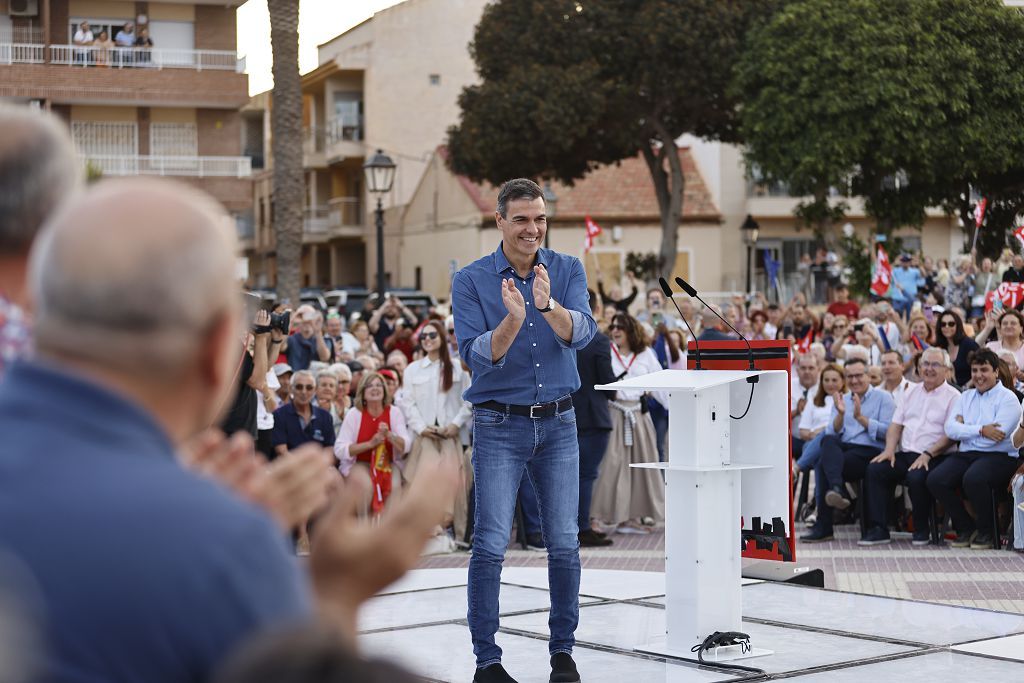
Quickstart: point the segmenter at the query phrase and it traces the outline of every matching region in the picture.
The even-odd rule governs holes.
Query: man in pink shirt
[[[923,353],[919,365],[923,382],[909,386],[898,403],[886,435],[886,448],[870,462],[866,475],[868,532],[858,545],[877,545],[891,542],[887,517],[889,503],[896,483],[906,481],[910,493],[914,526],[913,545],[925,545],[929,542],[928,517],[933,501],[926,484],[927,475],[935,460],[954,444],[945,434],[944,425],[960,394],[958,390],[945,381],[951,366],[947,351],[932,346]]]

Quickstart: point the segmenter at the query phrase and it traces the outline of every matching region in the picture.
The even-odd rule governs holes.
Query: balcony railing
[[[337,118],[327,124],[326,129],[327,143],[332,144],[342,141],[361,141],[363,136],[362,126],[360,121]]]
[[[91,155],[83,157],[83,163],[90,165],[108,176],[123,176],[146,175],[200,177],[228,177],[243,178],[251,176],[252,170],[250,157],[214,157],[161,156]]]
[[[78,46],[74,45],[50,45],[50,63],[57,64],[84,67],[175,69],[208,70],[244,72],[245,64],[244,59],[239,59],[235,51],[217,50],[198,50],[154,48]]]
[[[44,43],[43,31],[40,26],[7,26],[0,29],[0,43],[40,44]]]
[[[304,208],[304,233],[311,236],[328,236],[335,231],[345,234],[345,228],[355,228],[362,229],[361,200],[357,197],[337,197],[330,199],[328,203]]]
[[[0,42],[0,64],[40,64],[44,62],[44,45],[40,44],[18,43],[8,43]]]
[[[326,132],[322,127],[316,126],[310,127],[308,126],[303,128],[303,150],[305,154],[314,154],[324,152],[326,143]]]

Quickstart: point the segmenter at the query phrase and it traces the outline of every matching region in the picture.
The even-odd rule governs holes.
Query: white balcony
[[[337,197],[331,199],[325,204],[305,208],[303,216],[303,230],[306,237],[315,241],[326,240],[333,237],[362,237],[364,228],[362,223],[361,212],[362,201],[357,197]]]
[[[117,155],[89,155],[82,158],[82,162],[99,170],[106,176],[124,176],[147,175],[196,177],[220,177],[245,178],[250,177],[252,172],[250,157],[179,156]]]
[[[17,43],[6,43],[0,42],[0,64],[40,64],[44,62],[44,44]]]
[[[120,47],[104,48],[92,46],[62,45],[50,45],[50,63],[80,67],[133,68],[164,69],[169,68],[202,71],[231,71],[242,74],[245,69],[245,60],[239,59],[235,51]]]
[[[358,158],[364,156],[363,132],[361,122],[357,120],[350,121],[339,117],[329,122],[325,128],[326,138],[326,156],[332,163],[348,158]]]

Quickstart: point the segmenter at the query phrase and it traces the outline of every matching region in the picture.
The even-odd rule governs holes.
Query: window
[[[441,82],[441,78],[440,74],[429,74],[429,84],[432,86],[439,86]]]
[[[169,156],[192,157],[198,156],[198,147],[196,123],[152,123],[150,127],[150,153],[154,156]]]
[[[106,122],[72,121],[72,138],[79,152],[84,156],[136,156],[138,152],[138,135],[137,124],[133,122]]]

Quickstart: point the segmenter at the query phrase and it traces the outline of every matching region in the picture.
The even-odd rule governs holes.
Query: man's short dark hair
[[[517,178],[505,182],[501,187],[498,195],[497,204],[497,211],[502,218],[507,218],[507,206],[510,201],[522,199],[532,200],[543,197],[543,191],[537,183],[527,178]]]
[[[780,306],[776,303],[772,302],[774,303],[769,303],[766,309],[767,310],[771,310],[775,311],[780,310]]]
[[[969,361],[971,366],[988,364],[994,371],[998,371],[1001,362],[997,354],[989,348],[982,348],[973,352],[969,357]]]
[[[596,310],[597,302],[597,294],[593,290],[588,288],[588,297],[590,309],[592,311]]]
[[[849,369],[853,365],[859,364],[867,368],[868,364],[867,361],[862,358],[858,357],[854,357],[849,359],[845,362],[844,369]]]
[[[898,350],[894,349],[887,349],[881,353],[880,358],[884,358],[886,355],[895,354],[898,361],[902,363],[902,354]]]

